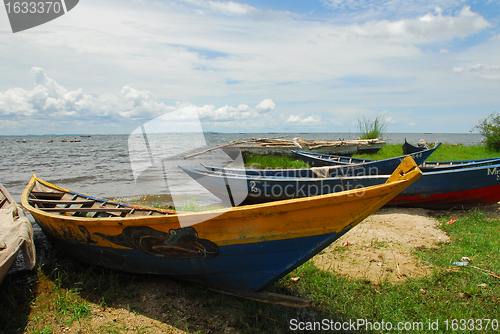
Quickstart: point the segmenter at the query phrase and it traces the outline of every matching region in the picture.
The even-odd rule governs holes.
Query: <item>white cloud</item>
[[[74,119],[113,119],[118,124],[138,118],[152,119],[179,106],[174,101],[195,101],[205,122],[213,122],[212,132],[232,125],[235,132],[266,129],[280,131],[294,124],[315,124],[329,131],[333,125],[315,121],[330,112],[337,121],[335,131],[348,131],[356,125],[356,114],[337,115],[333,110],[391,110],[391,116],[403,125],[399,114],[412,107],[450,105],[469,106],[487,103],[498,106],[497,87],[498,28],[485,20],[490,5],[465,7],[463,0],[383,1],[362,0],[324,1],[325,6],[301,16],[285,11],[294,7],[282,1],[282,11],[265,10],[256,2],[219,1],[185,0],[161,1],[105,1],[90,0],[80,3],[75,10],[30,32],[0,37],[0,115]],[[28,87],[24,78],[27,69],[40,63],[61,85],[50,81],[43,71],[35,70],[35,85],[31,90],[14,87]],[[285,116],[278,120],[272,111],[278,109],[269,97],[288,108],[278,111]],[[4,20],[0,20],[0,28],[8,31],[8,21],[4,11]],[[462,72],[450,73],[453,67],[462,67]],[[469,80],[473,76],[488,80]],[[473,64],[488,64],[474,69]]]
[[[262,101],[257,105],[256,110],[260,113],[266,113],[275,109],[275,103],[270,99],[266,99]]]
[[[244,104],[234,107],[226,105],[226,106],[217,109],[212,105],[206,105],[202,107],[197,108],[201,121],[222,122],[244,120],[256,117],[259,117],[260,114],[268,112],[274,110],[275,106],[274,102],[270,99],[266,99],[261,102],[254,108]]]
[[[359,27],[358,35],[373,38],[404,40],[411,43],[428,42],[438,39],[449,39],[458,37],[462,38],[479,32],[491,26],[489,22],[477,13],[473,13],[467,5],[460,12],[457,16],[445,16],[440,8],[436,8],[435,13],[428,13],[420,17],[411,19],[404,19],[397,21],[382,20],[378,21],[370,21]]]
[[[21,88],[14,88],[0,93],[0,115],[19,116],[31,116],[56,118],[74,118],[75,122],[78,118],[93,117],[110,118],[115,120],[120,119],[151,119],[172,111],[192,105],[188,102],[178,103],[174,106],[168,106],[161,102],[150,92],[145,90],[141,91],[125,85],[119,94],[115,95],[106,93],[95,97],[89,94],[85,94],[82,89],[70,91],[45,75],[45,71],[41,68],[34,67],[31,72],[35,77],[35,87],[28,91]],[[207,105],[193,109],[198,111],[200,119],[215,122],[227,122],[247,119],[274,110],[276,104],[270,99],[265,99],[254,108],[244,104],[239,105],[238,107],[226,106],[216,109],[214,105]],[[187,120],[193,115],[184,115]],[[183,120],[177,116],[177,120]]]
[[[475,64],[467,68],[461,67],[457,67],[453,68],[453,72],[456,73],[466,75],[471,75],[482,79],[494,81],[500,81],[500,66],[498,65]]]
[[[235,2],[231,1],[226,2],[212,1],[207,1],[206,3],[212,8],[226,14],[233,15],[245,15],[249,13],[250,12],[256,11],[255,7],[245,4]]]
[[[290,115],[288,119],[284,122],[289,123],[299,123],[304,124],[319,123],[321,120],[321,116],[317,115],[311,115],[307,117],[304,117],[306,113],[301,113],[303,114],[295,115]]]

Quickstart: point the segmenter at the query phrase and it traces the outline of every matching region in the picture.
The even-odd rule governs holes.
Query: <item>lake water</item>
[[[99,197],[118,198],[128,202],[135,202],[147,205],[168,203],[172,201],[170,189],[175,189],[175,193],[182,198],[188,199],[194,196],[209,204],[213,199],[209,193],[199,186],[177,167],[178,164],[200,168],[200,163],[216,164],[225,161],[229,161],[227,156],[215,151],[186,160],[180,157],[190,150],[200,151],[204,148],[226,143],[233,140],[244,140],[253,137],[269,137],[288,136],[287,138],[301,137],[307,139],[317,140],[355,139],[357,134],[337,133],[256,133],[235,134],[208,133],[203,134],[173,134],[148,136],[149,151],[145,151],[144,138],[138,135],[50,136],[0,137],[0,181],[11,193],[17,202],[31,176],[35,174],[42,179],[68,189]],[[415,144],[423,137],[429,142],[437,141],[467,145],[481,144],[482,136],[474,133],[457,134],[449,133],[417,134],[388,133],[384,136],[389,144],[404,142],[405,138],[411,143]],[[150,166],[159,161],[164,162],[155,168]],[[69,142],[76,138],[82,142]]]

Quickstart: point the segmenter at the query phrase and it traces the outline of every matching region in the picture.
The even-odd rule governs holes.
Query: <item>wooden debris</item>
[[[200,152],[184,156],[184,159],[186,159],[209,152],[216,149],[230,146],[239,147],[288,147],[296,149],[297,147],[294,142],[298,144],[303,148],[310,150],[325,147],[337,147],[349,145],[357,145],[359,146],[368,145],[380,142],[380,139],[352,140],[306,140],[303,138],[282,139],[289,136],[283,136],[281,137],[273,137],[269,138],[265,137],[259,138],[251,138],[250,140],[232,141],[226,144],[222,144],[202,151]]]
[[[226,294],[237,297],[253,300],[266,303],[275,304],[293,307],[298,308],[302,308],[311,306],[313,301],[311,299],[268,292],[264,291],[260,292],[251,292],[231,290],[226,290],[210,289],[210,290],[221,293]]]

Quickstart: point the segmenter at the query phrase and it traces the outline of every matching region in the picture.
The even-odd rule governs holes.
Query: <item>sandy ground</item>
[[[385,280],[392,282],[398,282],[405,281],[408,277],[416,278],[430,274],[433,267],[411,254],[414,248],[434,248],[440,243],[449,241],[445,232],[437,228],[437,222],[429,215],[429,210],[419,209],[383,208],[366,219],[315,257],[313,261],[318,268],[354,278],[365,279],[377,285]]]

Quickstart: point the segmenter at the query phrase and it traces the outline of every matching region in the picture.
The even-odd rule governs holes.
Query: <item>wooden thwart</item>
[[[38,197],[49,198],[60,199],[64,194],[65,193],[55,192],[41,192],[33,191],[29,194],[35,196],[37,199]]]
[[[127,212],[132,211],[132,208],[89,208],[63,207],[55,207],[53,208],[43,208],[43,211],[65,212]]]
[[[29,201],[34,203],[41,204],[88,204],[92,204],[96,202],[97,201],[91,200],[56,200],[38,199],[29,199]]]

